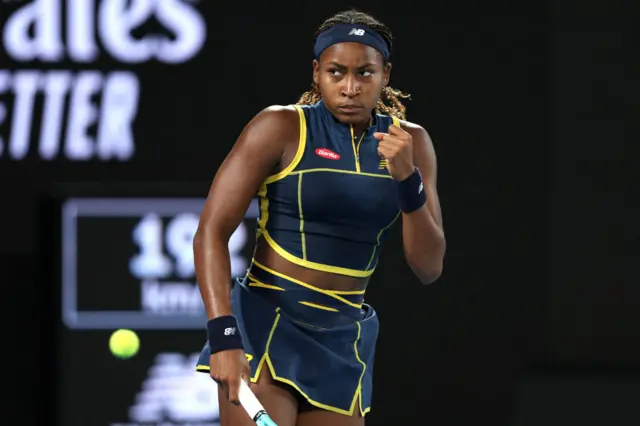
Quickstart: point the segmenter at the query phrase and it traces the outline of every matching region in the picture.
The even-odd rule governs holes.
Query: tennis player
[[[238,403],[239,380],[246,380],[278,426],[363,426],[365,415],[371,409],[374,353],[379,323],[374,309],[363,302],[368,280],[375,271],[388,230],[401,218],[405,259],[422,283],[433,283],[441,274],[446,246],[436,186],[436,157],[430,137],[422,126],[405,121],[405,108],[399,99],[406,96],[390,87],[392,35],[388,28],[370,15],[351,10],[334,15],[320,26],[315,39],[312,88],[295,105],[266,107],[248,123],[215,176],[194,241],[196,273],[208,316],[208,339],[195,369],[208,373],[220,386],[219,400],[222,426],[252,425],[252,421]],[[231,287],[228,241],[257,193],[260,208],[254,257],[245,277]]]

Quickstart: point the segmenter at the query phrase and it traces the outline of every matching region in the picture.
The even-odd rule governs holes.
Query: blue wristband
[[[413,173],[409,177],[402,181],[395,181],[397,191],[399,207],[405,213],[410,213],[422,207],[426,202],[427,198],[426,193],[420,172],[418,168],[415,168]]]
[[[231,315],[210,319],[207,323],[208,340],[211,354],[227,350],[236,349],[243,349],[242,338],[237,322],[236,318]]]

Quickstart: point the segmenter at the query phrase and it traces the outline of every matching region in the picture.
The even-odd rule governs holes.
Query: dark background
[[[213,175],[247,120],[267,105],[293,103],[310,86],[313,31],[326,17],[351,5],[372,13],[390,26],[396,38],[391,86],[411,92],[407,118],[424,126],[432,134],[439,161],[439,187],[448,246],[444,275],[433,286],[421,287],[402,260],[399,226],[395,228],[371,285],[367,300],[379,311],[381,330],[376,361],[374,404],[367,425],[381,425],[399,421],[420,424],[459,425],[482,421],[511,426],[638,424],[640,322],[638,274],[637,165],[632,151],[638,102],[638,62],[631,40],[632,10],[610,2],[469,2],[451,1],[410,4],[406,2],[218,3],[201,1],[196,5],[207,21],[207,43],[200,53],[186,64],[119,64],[106,54],[92,64],[17,63],[0,50],[0,69],[131,70],[141,81],[140,105],[135,125],[136,155],[128,162],[40,160],[35,149],[22,161],[0,155],[0,281],[4,290],[5,375],[10,395],[2,414],[18,424],[54,424],[60,412],[101,400],[103,409],[56,424],[100,425],[125,415],[156,351],[177,351],[185,355],[200,350],[201,332],[142,332],[143,348],[138,358],[117,365],[107,350],[108,331],[66,331],[60,319],[56,205],[65,196],[205,196]],[[24,2],[2,2],[0,23]],[[109,383],[108,370],[130,379],[124,385]],[[12,95],[0,92],[0,100],[11,114]],[[0,135],[6,139],[11,130],[7,120],[0,127]],[[141,33],[162,31],[151,21]]]

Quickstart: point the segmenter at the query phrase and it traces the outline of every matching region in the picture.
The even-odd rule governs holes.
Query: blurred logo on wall
[[[13,9],[2,16],[2,44],[6,60],[15,64],[8,69],[0,69],[0,156],[20,161],[30,155],[43,160],[66,159],[71,161],[102,160],[128,161],[134,157],[137,148],[133,128],[143,91],[139,74],[133,70],[135,65],[153,62],[166,65],[178,65],[188,62],[200,53],[205,42],[207,30],[204,18],[192,3],[184,0],[34,0],[6,3],[2,8]],[[149,93],[150,97],[158,97],[160,93]]]
[[[142,383],[135,400],[129,409],[129,421],[125,423],[112,423],[111,426],[148,426],[152,425],[165,426],[219,426],[219,409],[217,397],[217,386],[207,374],[195,372],[194,368],[199,354],[194,354],[187,356],[177,353],[161,353],[156,356],[154,363],[149,370],[147,379]]]

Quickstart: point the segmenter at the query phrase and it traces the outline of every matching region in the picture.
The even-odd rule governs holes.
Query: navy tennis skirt
[[[268,368],[273,378],[294,388],[312,405],[322,409],[350,416],[358,409],[363,417],[370,409],[372,394],[372,378],[375,348],[379,328],[377,315],[372,307],[363,303],[364,291],[330,291],[317,288],[274,271],[254,261],[245,278],[237,280],[231,292],[231,308],[238,321],[243,338],[244,350],[251,366],[252,382],[256,382],[263,368]],[[197,371],[208,373],[210,356],[208,341],[202,351],[196,367]]]

